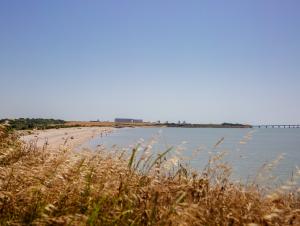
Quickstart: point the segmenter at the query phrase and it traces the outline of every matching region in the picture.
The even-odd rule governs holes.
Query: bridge
[[[292,124],[294,125],[290,124],[285,125],[283,124],[280,125],[276,124],[271,124],[269,125],[254,125],[251,127],[256,128],[300,128],[300,124]]]

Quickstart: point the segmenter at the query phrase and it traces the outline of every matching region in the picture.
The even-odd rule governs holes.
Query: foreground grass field
[[[131,156],[127,156],[123,153],[108,150],[73,152],[64,148],[50,152],[45,148],[37,148],[34,144],[25,146],[14,133],[0,125],[0,225],[7,225],[250,225],[300,225],[300,199],[298,186],[291,181],[271,191],[262,188],[254,184],[246,185],[232,183],[229,178],[230,168],[222,162],[221,154],[213,156],[201,174],[192,173],[172,159],[167,159],[167,150],[157,157],[147,154],[147,146],[143,151],[142,157],[136,158],[138,149],[134,149]],[[299,171],[295,173],[295,178],[300,175]]]

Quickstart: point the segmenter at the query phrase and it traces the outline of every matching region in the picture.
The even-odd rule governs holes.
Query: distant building
[[[122,118],[115,118],[115,122],[118,123],[143,123],[143,120],[141,119],[136,119]]]

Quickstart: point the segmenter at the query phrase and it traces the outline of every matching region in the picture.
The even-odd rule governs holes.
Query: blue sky
[[[0,0],[0,118],[13,117],[33,117],[60,118],[70,120],[111,120],[117,117],[130,117],[148,120],[174,121],[183,120],[202,123],[239,122],[255,124],[266,123],[300,123],[300,108],[299,104],[300,92],[300,0],[248,0],[166,1],[113,1],[53,0],[49,1],[27,0]]]

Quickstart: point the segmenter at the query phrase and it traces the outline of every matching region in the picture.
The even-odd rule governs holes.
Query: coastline
[[[37,147],[42,147],[47,145],[47,148],[52,150],[57,149],[63,147],[71,149],[75,149],[92,139],[96,136],[104,136],[119,128],[136,128],[140,127],[147,128],[159,127],[188,128],[253,128],[249,125],[237,124],[229,124],[225,123],[221,124],[188,124],[166,123],[162,124],[148,123],[136,123],[132,124],[124,123],[100,122],[67,122],[66,124],[68,127],[46,129],[44,130],[25,130],[19,131],[20,139],[28,144],[36,143]]]
[[[205,123],[175,123],[169,122],[161,123],[153,122],[131,123],[110,122],[86,121],[68,121],[63,125],[73,127],[107,127],[120,128],[129,127],[133,128],[138,127],[167,127],[188,128],[252,128],[253,126],[248,124],[232,123],[225,123],[219,124],[209,123],[203,124]]]
[[[28,134],[24,133],[20,133],[21,137],[21,140],[28,144],[36,143],[37,147],[42,147],[46,144],[48,149],[55,150],[55,149],[65,147],[65,148],[74,149],[93,138],[96,136],[106,135],[113,132],[114,128],[110,127],[72,127],[68,128],[51,129],[43,130],[35,130]]]

